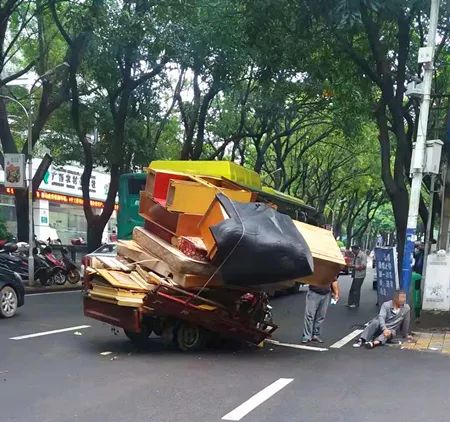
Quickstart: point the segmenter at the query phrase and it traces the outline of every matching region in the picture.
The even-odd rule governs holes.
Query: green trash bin
[[[414,310],[416,318],[420,317],[421,307],[422,304],[421,299],[421,285],[422,275],[418,273],[414,272],[412,274],[413,297],[413,302]]]

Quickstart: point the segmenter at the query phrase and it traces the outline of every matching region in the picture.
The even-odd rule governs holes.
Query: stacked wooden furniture
[[[132,240],[118,242],[118,254],[116,258],[105,258],[93,259],[90,271],[93,277],[92,288],[89,293],[91,298],[124,306],[139,307],[142,303],[143,298],[160,284],[167,283],[177,285],[185,289],[197,289],[205,287],[220,289],[223,285],[217,268],[214,264],[218,246],[209,228],[229,218],[216,196],[220,192],[236,202],[252,202],[256,200],[256,194],[250,189],[245,189],[239,184],[219,176],[202,176],[163,169],[149,169],[145,189],[140,194],[140,214],[145,220],[144,227],[135,227]],[[314,258],[315,271],[306,281],[318,285],[327,285],[339,271],[340,266],[345,264],[332,232],[299,222],[294,223],[309,245]]]

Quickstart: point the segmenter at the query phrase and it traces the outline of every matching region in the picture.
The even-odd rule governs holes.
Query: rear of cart
[[[273,333],[277,327],[271,320],[270,306],[265,293],[261,292],[244,292],[240,290],[230,290],[226,304],[211,300],[201,295],[171,285],[160,285],[146,296],[143,306],[136,308],[121,306],[111,303],[100,301],[89,297],[89,290],[86,291],[84,299],[84,315],[123,329],[125,333],[133,342],[142,343],[153,333],[174,344],[182,351],[199,350],[214,338],[226,338],[249,344],[259,344]]]

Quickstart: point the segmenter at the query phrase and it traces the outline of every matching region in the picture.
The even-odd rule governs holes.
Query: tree
[[[53,38],[49,35],[55,28],[42,23],[48,19],[48,11],[46,1],[15,1],[11,0],[3,2],[0,6],[0,66],[1,73],[0,86],[2,92],[13,96],[17,95],[23,96],[25,90],[16,88],[8,92],[8,84],[27,74],[33,69],[41,76],[59,64],[69,57],[70,52],[59,49],[58,40]],[[32,122],[32,142],[34,147],[38,141],[44,127],[50,117],[69,97],[69,89],[67,81],[67,68],[59,67],[56,71],[41,80],[40,97],[36,98],[38,105],[35,113],[32,109],[33,98],[27,95],[20,99],[31,114]],[[13,136],[10,117],[8,111],[9,104],[4,97],[0,97],[0,137],[2,148],[0,155],[1,164],[4,164],[4,153],[20,153],[27,154],[28,147],[27,143]],[[15,192],[16,215],[18,232],[17,236],[18,240],[28,241],[28,204],[26,190],[18,188]],[[25,119],[23,127],[29,125]]]
[[[126,152],[128,145],[127,130],[129,129],[128,122],[132,109],[138,106],[137,90],[156,81],[169,60],[170,45],[166,41],[171,35],[160,19],[163,15],[167,20],[168,5],[164,2],[156,6],[148,1],[130,1],[97,4],[95,25],[89,27],[91,36],[87,45],[86,54],[79,70],[77,66],[71,66],[70,71],[71,105],[72,118],[77,138],[83,148],[84,168],[82,179],[83,205],[88,227],[88,250],[93,250],[100,244],[103,231],[114,209],[120,174],[130,168]],[[110,172],[110,182],[105,204],[100,214],[96,214],[90,204],[90,180],[94,163],[93,148],[86,135],[93,121],[85,116],[91,115],[96,107],[103,112],[105,120],[110,122],[110,127],[105,129],[102,139],[104,161]],[[53,16],[69,48],[73,45],[73,38],[60,20],[56,6],[53,2]],[[79,28],[75,27],[71,29],[76,33]],[[79,83],[79,75],[84,82]]]
[[[406,83],[413,75],[420,77],[421,69],[417,64],[416,55],[419,46],[423,44],[423,27],[429,8],[428,2],[414,1],[385,2],[368,0],[357,2],[332,1],[304,2],[315,18],[315,27],[321,26],[316,33],[325,35],[321,41],[347,60],[359,80],[355,80],[357,85],[362,88],[373,104],[373,116],[378,128],[381,159],[381,174],[384,185],[391,202],[396,224],[400,263],[402,258],[408,211],[408,201],[409,168],[417,111],[412,100],[405,98]],[[422,199],[420,213],[425,222],[427,215],[425,204]],[[447,41],[443,33],[442,43]],[[368,88],[367,80],[372,84]]]

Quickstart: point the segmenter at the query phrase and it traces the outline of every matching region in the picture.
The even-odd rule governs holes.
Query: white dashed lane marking
[[[41,332],[30,334],[13,337],[10,338],[10,340],[21,340],[38,337],[55,334],[73,331],[89,328],[90,328],[90,325],[79,325],[81,326],[77,326],[60,329],[49,331]]]

